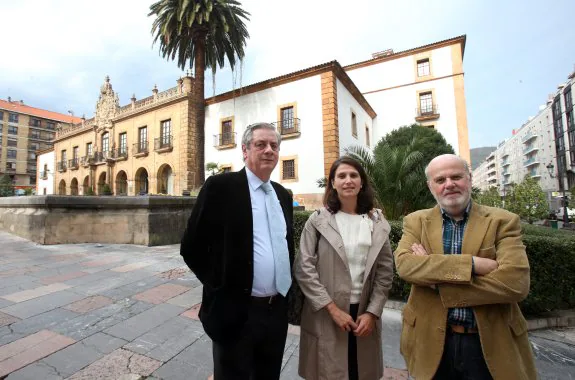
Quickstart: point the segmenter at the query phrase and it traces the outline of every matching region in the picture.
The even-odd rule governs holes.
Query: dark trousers
[[[272,380],[280,378],[281,367],[287,334],[288,325],[287,316],[287,300],[279,294],[270,304],[268,300],[252,298],[247,321],[238,339],[232,342],[224,344],[213,342],[214,380]]]
[[[348,372],[349,380],[358,380],[358,372],[357,349],[357,337],[352,333],[354,332],[349,332],[348,343]],[[350,304],[350,315],[354,320],[357,320],[358,314],[359,304]]]
[[[470,334],[461,334],[453,332],[448,327],[443,354],[439,367],[434,377],[434,380],[490,380],[492,379],[484,358],[478,333]]]

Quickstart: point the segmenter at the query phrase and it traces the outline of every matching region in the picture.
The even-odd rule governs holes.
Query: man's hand
[[[411,247],[413,254],[420,256],[424,256],[429,255],[423,246],[423,245],[417,243],[413,243]]]
[[[342,331],[355,331],[358,327],[351,316],[340,309],[335,305],[336,304],[332,302],[326,306],[326,308],[335,324],[339,326]]]
[[[475,274],[478,275],[486,275],[490,273],[498,268],[498,264],[497,261],[488,258],[484,258],[475,256],[473,258],[474,262],[474,266]]]
[[[375,321],[376,317],[370,313],[365,313],[357,317],[357,328],[353,330],[354,335],[358,337],[365,337],[369,336],[372,332],[375,326]]]

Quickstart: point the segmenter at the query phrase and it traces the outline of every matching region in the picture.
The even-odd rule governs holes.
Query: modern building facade
[[[418,122],[441,132],[458,153],[469,160],[462,63],[465,40],[464,36],[399,53],[378,53],[371,60],[344,67],[333,61],[250,85],[206,99],[205,106],[205,139],[202,152],[197,152],[198,140],[194,124],[196,106],[192,103],[195,79],[188,75],[177,80],[177,86],[159,93],[155,87],[150,97],[137,101],[134,95],[129,104],[121,106],[108,77],[102,86],[94,118],[57,131],[54,150],[56,164],[55,189],[56,194],[84,194],[91,188],[96,194],[111,191],[115,195],[162,194],[179,195],[198,187],[203,181],[193,169],[200,154],[205,154],[205,163],[214,162],[224,171],[242,169],[241,137],[247,125],[263,121],[273,123],[282,136],[278,169],[272,175],[272,179],[291,189],[299,203],[311,207],[319,205],[323,189],[318,188],[317,181],[326,175],[331,164],[351,146],[361,146],[370,150],[386,133],[396,128]]]
[[[50,195],[54,194],[55,156],[53,147],[43,150],[37,152],[37,171],[36,175],[37,179],[36,194],[39,195]]]
[[[574,81],[575,73],[568,76],[567,82],[558,86],[556,93],[550,95],[545,105],[541,106],[537,115],[531,118],[517,130],[513,130],[513,136],[501,143],[473,173],[474,186],[484,189],[496,185],[504,196],[510,186],[521,182],[527,175],[537,180],[542,188],[547,194],[551,209],[557,209],[563,188],[567,190],[575,186],[575,174],[573,170],[575,166],[575,128],[571,90]],[[497,172],[494,182],[493,177],[489,177],[489,170]]]
[[[13,101],[9,97],[8,100],[0,100],[0,175],[9,174],[16,189],[36,189],[37,174],[36,151],[51,148],[52,146],[57,124],[65,125],[79,122],[80,118],[28,106],[21,101]]]

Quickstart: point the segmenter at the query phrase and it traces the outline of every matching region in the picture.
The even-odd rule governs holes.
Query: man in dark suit
[[[203,299],[199,314],[204,329],[213,342],[214,380],[241,379],[268,380],[279,379],[288,326],[286,295],[291,283],[291,267],[294,255],[292,220],[293,207],[291,197],[285,188],[269,179],[278,161],[281,138],[272,124],[258,123],[247,127],[242,139],[242,149],[245,166],[241,171],[212,176],[207,179],[199,194],[182,241],[180,252],[186,263],[203,285]]]

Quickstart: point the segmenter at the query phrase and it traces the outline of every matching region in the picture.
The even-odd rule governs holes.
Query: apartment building
[[[14,101],[10,98],[7,100],[0,100],[0,175],[9,175],[16,189],[36,189],[37,170],[36,151],[51,148],[52,146],[57,124],[65,125],[79,122],[80,118],[28,106],[22,101]]]

